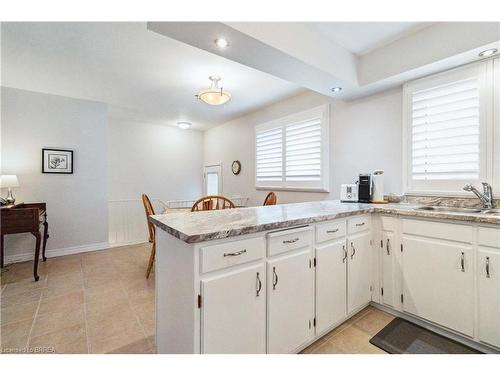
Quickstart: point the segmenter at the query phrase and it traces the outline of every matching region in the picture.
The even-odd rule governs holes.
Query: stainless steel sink
[[[415,208],[418,210],[422,210],[438,212],[444,212],[465,213],[479,213],[483,212],[484,214],[484,211],[478,208],[468,208],[456,207],[434,206],[423,206]],[[500,215],[500,210],[498,212]]]

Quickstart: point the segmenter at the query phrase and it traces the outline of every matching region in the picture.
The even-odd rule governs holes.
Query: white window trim
[[[323,105],[308,110],[293,114],[262,124],[255,126],[254,133],[254,174],[255,188],[258,190],[298,191],[311,192],[329,192],[329,186],[330,180],[329,176],[330,146],[330,105]],[[283,145],[282,154],[282,180],[279,184],[272,181],[257,181],[257,165],[256,142],[256,132],[264,130],[279,127],[284,127],[292,123],[309,120],[309,119],[321,117],[321,130],[322,134],[321,145],[321,182],[295,181],[285,181],[286,169],[285,147]],[[285,142],[285,132],[283,132],[283,142]]]
[[[492,184],[493,178],[493,61],[490,59],[420,79],[407,83],[403,87],[403,126],[402,137],[403,153],[402,157],[403,163],[403,190],[406,195],[453,196],[471,196],[461,188],[467,183],[476,183],[484,181]],[[412,161],[411,155],[412,149],[412,123],[410,106],[412,93],[430,87],[442,85],[452,81],[460,80],[477,74],[480,78],[480,174],[479,181],[439,181],[433,182],[425,181],[430,188],[423,189],[414,186],[411,179]]]
[[[493,163],[492,167],[493,171],[493,189],[494,197],[498,197],[500,194],[500,57],[497,57],[492,60],[493,64],[493,99],[492,105],[493,109],[492,113],[493,119],[493,134],[491,137],[493,140],[492,155],[493,153]]]

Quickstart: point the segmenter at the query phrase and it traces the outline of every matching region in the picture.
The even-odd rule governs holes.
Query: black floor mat
[[[419,326],[401,318],[395,318],[371,339],[370,343],[391,354],[482,354],[481,352],[456,341],[450,339]]]

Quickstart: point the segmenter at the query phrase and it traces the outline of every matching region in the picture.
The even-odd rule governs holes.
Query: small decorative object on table
[[[12,205],[15,203],[15,199],[12,194],[12,188],[14,187],[18,187],[19,183],[16,175],[1,175],[0,180],[0,188],[8,188],[8,195],[5,199],[1,197],[1,205]]]
[[[73,150],[56,149],[42,148],[42,173],[73,174]]]
[[[239,160],[234,160],[232,164],[232,171],[234,175],[238,175],[241,171],[241,164]]]

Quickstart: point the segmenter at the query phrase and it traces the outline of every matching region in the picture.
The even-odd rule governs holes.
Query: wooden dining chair
[[[227,198],[223,196],[217,195],[211,195],[202,197],[196,201],[193,205],[191,209],[192,212],[197,211],[218,210],[222,209],[235,208],[235,206],[233,202]]]
[[[149,278],[154,262],[155,258],[156,247],[155,226],[148,220],[149,216],[155,214],[153,207],[150,200],[146,194],[142,194],[142,201],[144,206],[148,228],[149,233],[149,237],[148,241],[152,244],[151,252],[146,273],[146,278]]]
[[[271,193],[268,193],[264,201],[263,206],[277,205],[277,197],[275,193],[273,192],[269,192]]]

